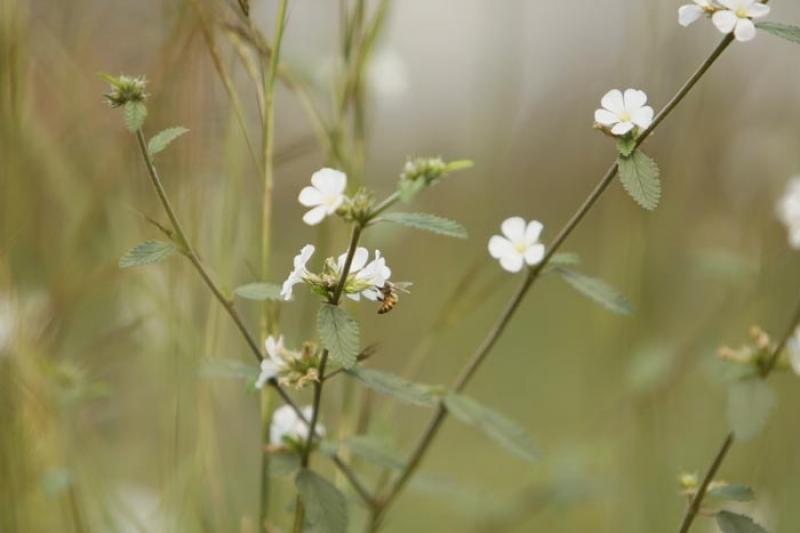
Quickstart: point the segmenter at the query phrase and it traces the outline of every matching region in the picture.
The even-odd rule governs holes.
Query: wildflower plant
[[[362,234],[381,224],[393,224],[455,238],[468,239],[467,230],[459,223],[436,214],[400,210],[435,185],[457,186],[456,172],[473,166],[469,160],[448,161],[440,157],[413,157],[400,165],[394,190],[385,196],[360,184],[358,157],[349,158],[339,135],[322,134],[333,163],[312,173],[309,184],[297,190],[297,217],[308,225],[337,224],[347,229],[351,238],[345,251],[332,257],[315,257],[317,246],[305,243],[291,263],[274,275],[269,259],[271,187],[290,187],[271,178],[272,89],[278,74],[278,60],[287,2],[282,1],[267,67],[263,123],[266,134],[263,167],[265,175],[263,278],[242,284],[229,294],[216,282],[183,227],[156,168],[154,157],[188,130],[172,127],[147,139],[144,133],[148,96],[143,78],[102,76],[111,86],[106,98],[113,107],[123,108],[126,127],[134,134],[150,180],[169,222],[153,222],[162,239],[142,242],[123,255],[119,265],[125,268],[157,263],[177,254],[186,257],[240,332],[258,365],[251,368],[257,390],[274,390],[284,403],[275,409],[262,401],[262,431],[266,462],[278,452],[290,458],[297,496],[292,531],[315,530],[344,533],[349,523],[349,502],[338,486],[311,467],[315,451],[330,459],[367,515],[367,532],[380,529],[390,508],[418,470],[448,416],[472,426],[523,461],[537,462],[541,453],[525,427],[463,392],[513,319],[533,284],[554,274],[597,303],[623,316],[633,311],[626,299],[604,282],[574,271],[578,257],[559,250],[617,177],[636,202],[648,211],[656,208],[661,198],[660,170],[640,147],[692,90],[732,42],[752,40],[758,28],[800,43],[800,28],[781,24],[753,22],[770,13],[766,3],[753,0],[699,0],[678,10],[682,26],[707,16],[726,36],[657,114],[644,91],[633,89],[608,91],[594,114],[595,127],[613,138],[616,154],[612,164],[576,211],[554,236],[543,242],[544,224],[515,215],[500,223],[500,234],[489,238],[486,261],[497,260],[504,271],[518,275],[518,289],[450,386],[420,383],[372,367],[374,349],[362,347],[361,328],[371,328],[374,320],[392,320],[387,315],[408,283],[393,281],[394,273],[381,249],[362,247]],[[735,438],[750,438],[762,428],[775,400],[765,381],[774,370],[800,368],[796,332],[800,316],[797,310],[787,334],[775,342],[761,329],[753,329],[751,342],[739,349],[720,349],[721,363],[735,369],[729,410],[733,428],[704,478],[693,474],[681,475],[678,490],[690,501],[680,531],[685,533],[699,514],[713,514],[724,533],[764,531],[751,518],[705,502],[706,496],[724,502],[754,497],[749,488],[716,480],[716,474]],[[429,422],[405,458],[375,441],[368,432],[327,441],[344,414],[327,409],[325,387],[334,377],[432,412]],[[277,310],[298,300],[301,287],[319,299],[315,329],[288,341],[280,332]],[[238,309],[235,296],[263,303],[264,342],[259,342]],[[777,208],[781,219],[789,226],[792,244],[797,240],[795,186]],[[374,490],[369,489],[352,455],[385,469]],[[379,316],[359,323],[347,308],[377,303]],[[312,404],[301,409],[289,390],[312,388]],[[263,491],[260,516],[266,525],[269,513]],[[257,35],[251,40],[256,48],[267,39]],[[353,139],[354,154],[360,144],[357,135]],[[740,420],[742,411],[750,413],[748,420]],[[326,413],[325,427],[320,421],[322,410]],[[356,90],[348,83],[343,94]]]

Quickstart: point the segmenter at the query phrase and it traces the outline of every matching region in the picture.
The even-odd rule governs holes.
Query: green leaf
[[[527,460],[534,462],[538,460],[538,454],[532,440],[525,429],[502,414],[484,406],[475,400],[466,396],[451,393],[444,396],[444,403],[450,413],[456,418],[465,423],[475,426],[506,449]]]
[[[281,300],[281,288],[277,285],[272,283],[258,282],[253,282],[241,286],[234,289],[234,294],[242,298],[259,301],[272,300],[274,301]]]
[[[636,148],[636,139],[632,135],[628,135],[619,139],[617,143],[617,151],[622,157],[627,158],[631,156]]]
[[[345,368],[351,368],[356,364],[359,351],[359,328],[357,322],[345,310],[340,307],[328,304],[323,304],[320,309],[317,318],[317,325],[323,346],[328,349],[333,360]]]
[[[355,368],[348,371],[348,374],[376,392],[391,396],[404,403],[425,407],[430,407],[436,405],[439,388],[413,382],[390,373],[372,369],[362,368]]]
[[[567,283],[575,289],[602,306],[615,313],[623,315],[629,315],[633,313],[633,309],[627,299],[603,281],[595,278],[590,277],[575,271],[562,268],[558,268],[557,271]]]
[[[132,248],[122,256],[118,263],[120,268],[127,268],[145,265],[162,261],[174,254],[177,250],[174,244],[170,242],[152,240],[141,243]]]
[[[125,103],[123,112],[125,124],[127,128],[130,132],[135,133],[141,128],[147,116],[147,109],[144,103],[131,101],[126,103]]]
[[[353,454],[373,463],[383,467],[399,470],[405,466],[403,460],[398,457],[398,453],[390,446],[382,440],[373,436],[365,435],[358,435],[347,438],[345,442],[347,446]]]
[[[641,151],[637,150],[629,157],[618,157],[618,168],[621,182],[627,191],[640,206],[650,211],[657,207],[661,196],[660,170],[655,162]]]
[[[765,31],[775,36],[800,44],[800,27],[772,22],[762,22],[756,23],[756,27]]]
[[[723,484],[725,485],[716,486],[708,491],[709,496],[721,499],[733,501],[750,501],[754,500],[754,492],[749,486],[737,484]]]
[[[449,173],[461,170],[470,168],[474,166],[474,162],[471,160],[456,160],[456,161],[447,162],[444,172]]]
[[[426,186],[425,179],[418,179],[416,180],[401,180],[398,185],[398,190],[401,200],[405,203],[410,203],[418,193],[422,191]]]
[[[348,525],[348,510],[344,495],[332,484],[309,469],[301,469],[295,479],[295,483],[306,509],[307,517],[315,532],[324,533],[346,533]]]
[[[148,143],[148,151],[151,157],[166,149],[169,144],[177,138],[189,131],[187,128],[182,127],[174,127],[168,128],[160,132],[151,138]]]
[[[763,379],[756,377],[731,384],[729,388],[727,413],[730,426],[738,440],[746,441],[758,435],[765,426],[776,401],[775,394]]]
[[[226,357],[206,357],[200,360],[198,367],[198,374],[201,378],[212,379],[236,379],[255,382],[258,377],[260,372],[257,366]]]
[[[468,235],[466,230],[462,225],[457,222],[431,214],[423,213],[389,213],[382,216],[383,220],[399,224],[421,230],[456,238],[466,239]]]
[[[300,469],[301,465],[301,461],[298,454],[290,451],[279,451],[268,455],[268,471],[271,477],[284,477],[292,475]]]
[[[580,264],[580,258],[578,254],[573,252],[562,252],[554,254],[547,264],[551,267],[574,266]]]
[[[750,517],[726,511],[720,511],[716,516],[716,520],[720,530],[724,533],[768,533],[766,529],[753,521]]]

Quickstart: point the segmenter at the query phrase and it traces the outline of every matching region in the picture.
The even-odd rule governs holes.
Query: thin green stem
[[[508,325],[531,287],[539,277],[554,255],[599,199],[617,175],[617,165],[615,161],[609,168],[586,199],[555,237],[543,259],[538,265],[527,270],[525,277],[498,320],[462,370],[455,382],[453,387],[455,391],[463,390],[486,358]],[[367,531],[377,531],[387,510],[401,492],[417,469],[447,416],[447,409],[440,401],[435,413],[414,448],[404,469],[373,511]],[[649,128],[642,132],[636,143],[637,147],[641,145],[685,97],[732,42],[733,36],[726,36],[658,114]]]

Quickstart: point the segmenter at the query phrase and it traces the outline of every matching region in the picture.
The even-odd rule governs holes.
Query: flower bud
[[[111,107],[120,107],[130,102],[140,103],[145,101],[149,95],[145,91],[147,80],[142,76],[133,77],[133,76],[122,75],[115,77],[105,74],[101,74],[100,77],[109,83],[111,88],[109,93],[104,94],[104,97]]]

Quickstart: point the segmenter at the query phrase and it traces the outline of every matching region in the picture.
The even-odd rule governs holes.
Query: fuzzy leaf
[[[125,103],[123,112],[125,124],[128,130],[133,133],[139,130],[142,126],[147,116],[147,109],[144,103],[131,101],[126,103]]]
[[[758,435],[765,426],[776,401],[774,392],[764,380],[757,378],[752,378],[734,383],[729,389],[727,413],[731,428],[739,440],[746,441]]]
[[[174,127],[168,128],[160,132],[151,138],[148,143],[148,151],[151,157],[167,148],[168,145],[178,137],[190,131],[186,128],[178,126],[180,127]]]
[[[344,495],[332,484],[309,469],[301,469],[295,479],[296,486],[305,506],[308,520],[311,524],[315,532],[324,533],[346,533],[348,524],[348,510]]]
[[[603,281],[595,278],[590,277],[575,271],[562,268],[558,268],[557,271],[567,283],[575,289],[602,306],[615,313],[622,315],[629,315],[633,313],[632,307],[625,297]]]
[[[737,484],[724,484],[713,488],[708,491],[709,496],[725,500],[736,501],[750,501],[754,500],[754,492],[749,486]]]
[[[173,243],[163,241],[150,240],[141,243],[132,248],[122,256],[118,263],[120,268],[127,268],[145,265],[162,261],[175,253],[177,249]]]
[[[425,213],[389,213],[382,216],[383,220],[399,224],[417,229],[456,238],[466,239],[468,235],[466,230],[460,223],[434,215]]]
[[[800,27],[790,25],[771,22],[762,22],[756,23],[756,27],[765,31],[773,35],[787,40],[796,43],[800,44]]]
[[[399,182],[398,190],[401,200],[405,203],[410,203],[418,193],[422,191],[427,186],[424,179],[411,180],[405,179]]]
[[[578,254],[573,252],[562,252],[554,254],[548,263],[548,266],[552,267],[573,266],[580,264],[580,258]]]
[[[444,403],[450,413],[456,418],[465,423],[475,426],[506,449],[527,460],[534,462],[538,460],[538,455],[532,440],[525,429],[502,414],[486,407],[475,400],[466,396],[452,393],[444,396]]]
[[[716,516],[716,520],[720,530],[724,533],[768,533],[766,529],[753,521],[750,517],[726,511],[720,511]]]
[[[281,288],[277,285],[272,283],[256,282],[252,282],[241,286],[234,289],[234,294],[242,298],[259,301],[272,300],[280,300],[281,298],[280,294]]]
[[[638,149],[629,157],[618,157],[618,167],[620,180],[627,191],[640,206],[648,210],[653,210],[658,206],[661,195],[660,171],[655,161]]]
[[[317,326],[323,346],[328,349],[333,360],[345,368],[351,368],[356,364],[359,351],[359,326],[349,313],[340,307],[327,304],[323,304],[320,309],[317,318]]]
[[[398,453],[395,450],[382,440],[370,435],[357,435],[346,438],[346,445],[353,454],[362,458],[379,466],[399,470],[404,467],[404,462],[398,457]]]
[[[259,370],[257,366],[226,357],[206,357],[200,360],[197,370],[199,377],[209,379],[238,379],[255,382],[259,375]]]
[[[617,150],[620,155],[625,158],[630,157],[633,153],[636,148],[636,139],[631,136],[627,136],[619,139],[617,143]]]
[[[364,368],[356,368],[348,371],[348,374],[378,393],[389,395],[402,402],[413,405],[428,407],[435,405],[437,400],[436,393],[438,388],[409,381],[393,374],[377,370]]]
[[[279,451],[268,455],[268,469],[270,476],[279,477],[284,477],[292,475],[300,469],[301,465],[299,454],[289,451]]]

